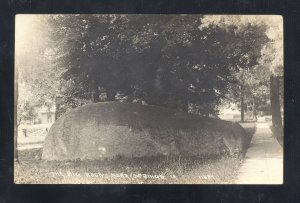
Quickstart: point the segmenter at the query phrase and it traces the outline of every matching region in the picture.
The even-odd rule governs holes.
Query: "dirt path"
[[[236,184],[283,184],[283,149],[277,141],[272,135],[271,131],[268,125],[264,120],[260,119],[256,124],[257,129],[252,139],[250,147],[247,152],[245,160],[240,169]]]

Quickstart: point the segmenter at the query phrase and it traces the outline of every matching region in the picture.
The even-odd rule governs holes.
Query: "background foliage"
[[[242,93],[246,103],[256,105],[258,109],[266,109],[267,101],[269,97],[269,77],[271,73],[281,75],[280,46],[281,35],[270,34],[276,24],[268,24],[268,18],[263,17],[180,15],[36,15],[27,17],[27,23],[31,26],[25,30],[20,28],[21,37],[16,34],[18,43],[16,62],[21,82],[26,84],[34,96],[26,99],[33,105],[50,105],[57,104],[58,99],[61,100],[59,107],[62,112],[89,102],[112,101],[141,102],[204,115],[215,115],[219,107],[225,101],[238,103]]]

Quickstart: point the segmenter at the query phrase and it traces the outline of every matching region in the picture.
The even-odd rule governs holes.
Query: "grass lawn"
[[[166,156],[143,158],[127,158],[117,157],[112,160],[90,161],[54,162],[48,162],[40,160],[42,149],[32,149],[30,150],[23,150],[19,152],[20,162],[15,164],[15,183],[50,184],[74,184],[78,183],[85,184],[166,184],[170,183],[175,184],[198,184],[233,183],[241,161],[240,159],[227,157],[220,158],[214,157],[207,158],[191,157],[172,157]]]
[[[26,149],[19,151],[19,163],[15,163],[15,183],[20,184],[24,183],[35,184],[219,184],[234,183],[239,168],[242,162],[241,159],[233,157],[178,157],[165,156],[142,158],[129,158],[117,157],[112,160],[86,161],[58,162],[49,162],[41,160],[42,148],[37,149]],[[242,125],[251,138],[255,130],[255,123],[243,123]]]

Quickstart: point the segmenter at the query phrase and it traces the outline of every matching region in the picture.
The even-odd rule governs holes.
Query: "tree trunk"
[[[57,96],[55,99],[55,121],[61,116],[63,112],[62,113],[61,105],[63,102],[63,98],[61,96]]]
[[[100,101],[99,95],[100,96],[99,92],[98,85],[94,84],[94,87],[92,95],[92,101],[95,103]]]
[[[245,109],[244,98],[244,87],[242,84],[241,89],[241,99],[240,97],[241,101],[241,122],[244,122],[244,113]]]
[[[256,105],[255,99],[253,96],[253,105],[252,109],[253,115],[253,120],[257,120],[257,116]]]
[[[15,70],[15,93],[14,108],[15,106],[14,111],[14,160],[17,162],[19,162],[18,155],[17,142],[18,144],[18,129],[19,125],[17,121],[17,112],[18,96],[18,70]]]
[[[115,101],[116,91],[111,89],[107,89],[106,92],[107,97],[107,101]]]
[[[280,104],[279,85],[280,85],[279,81],[279,77],[278,77],[271,75],[270,78],[270,95],[271,107],[272,123],[272,127],[273,133],[280,143],[281,144],[282,144],[283,132],[283,128],[281,115],[280,108]]]
[[[17,162],[19,162],[18,155],[18,151],[17,146],[18,140],[17,137],[18,139],[17,132],[18,130],[17,129],[19,128],[15,127],[14,138],[14,160]]]
[[[94,92],[92,97],[92,101],[95,103],[100,101],[99,94],[100,93]]]
[[[56,106],[55,110],[56,108],[55,113],[55,121],[59,118],[60,114],[60,104],[57,104],[56,102]]]

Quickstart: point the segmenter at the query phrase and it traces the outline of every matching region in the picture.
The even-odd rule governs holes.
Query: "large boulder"
[[[202,156],[218,155],[226,153],[239,153],[243,151],[245,143],[244,142],[246,135],[244,130],[239,124],[206,117],[202,117],[170,109],[155,106],[126,103],[112,102],[104,102],[85,105],[74,109],[57,120],[52,126],[47,135],[44,145],[42,159],[47,160],[79,160],[89,159],[93,160],[105,158],[112,158],[116,156],[133,157],[140,157],[162,155]]]

